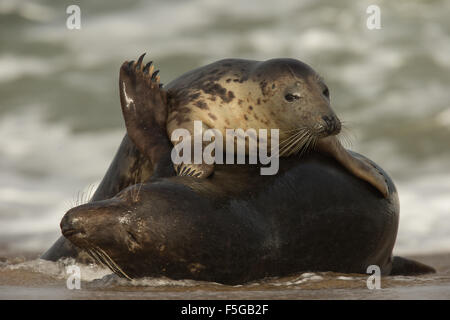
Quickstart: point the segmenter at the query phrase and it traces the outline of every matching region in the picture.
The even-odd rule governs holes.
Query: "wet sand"
[[[0,299],[450,299],[450,253],[434,254],[408,257],[412,258],[435,267],[438,273],[420,276],[397,276],[381,277],[381,289],[369,290],[366,283],[368,275],[325,273],[305,273],[282,278],[266,279],[258,282],[237,286],[228,286],[212,283],[187,280],[176,281],[164,278],[152,279],[141,279],[130,282],[113,276],[102,277],[108,271],[99,269],[95,266],[86,266],[83,272],[90,272],[90,278],[100,277],[98,280],[86,279],[82,280],[80,290],[69,290],[66,286],[65,264],[61,263],[54,263],[35,260],[33,254],[26,254],[19,257],[6,257],[0,258]]]

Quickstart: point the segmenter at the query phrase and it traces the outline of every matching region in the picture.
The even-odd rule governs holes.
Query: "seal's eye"
[[[328,99],[329,97],[329,91],[328,87],[325,87],[324,91],[323,89],[323,95],[327,97]]]
[[[299,95],[294,93],[295,94],[288,93],[290,94],[286,94],[285,96],[285,100],[287,100],[289,102],[294,102],[292,101],[296,100],[300,99],[300,96]]]

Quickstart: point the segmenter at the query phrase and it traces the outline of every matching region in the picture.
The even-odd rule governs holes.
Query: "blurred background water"
[[[401,206],[401,220],[395,252],[403,254],[450,251],[450,19],[450,1],[398,1],[266,0],[236,1],[195,0],[109,1],[105,0],[87,1],[44,0],[34,1],[0,0],[0,249],[8,251],[44,251],[59,237],[59,220],[81,192],[98,183],[103,176],[125,132],[121,115],[118,91],[118,69],[122,62],[146,52],[161,70],[162,82],[166,83],[192,68],[227,57],[265,60],[276,57],[293,57],[308,63],[324,77],[330,88],[333,108],[347,124],[353,136],[351,148],[370,157],[391,174],[398,188]],[[366,9],[371,3],[381,7],[381,30],[366,29]],[[66,7],[77,3],[81,9],[81,30],[67,30]]]

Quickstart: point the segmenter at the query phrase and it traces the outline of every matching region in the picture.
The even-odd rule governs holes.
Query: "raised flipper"
[[[389,188],[385,176],[374,165],[364,158],[351,154],[344,148],[336,137],[337,136],[330,136],[318,140],[316,147],[317,150],[321,152],[332,156],[354,175],[368,182],[376,188],[385,197],[389,197]]]
[[[434,273],[437,271],[432,267],[424,264],[411,259],[409,259],[397,256],[394,256],[392,262],[392,267],[390,275],[417,275],[430,273]]]
[[[167,104],[167,94],[161,87],[159,81],[158,70],[155,71],[151,61],[145,65],[142,64],[145,53],[138,58],[137,62],[132,61],[123,63],[120,69],[119,85],[121,105],[128,135],[139,150],[148,157],[155,167],[153,177],[170,176],[175,174],[170,156],[172,145],[166,133],[166,124],[168,111]]]

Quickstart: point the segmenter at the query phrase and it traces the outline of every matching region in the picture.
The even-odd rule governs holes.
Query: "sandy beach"
[[[265,279],[260,281],[237,286],[228,286],[212,283],[187,280],[180,280],[176,281],[163,278],[149,278],[133,280],[132,282],[109,275],[89,281],[82,280],[80,290],[68,290],[66,284],[67,276],[64,272],[64,264],[31,260],[33,254],[26,254],[19,257],[2,257],[0,271],[0,299],[162,299],[240,299],[375,299],[450,299],[450,252],[429,255],[413,256],[409,257],[430,265],[436,268],[437,273],[419,276],[389,276],[381,278],[381,289],[368,290],[367,285],[367,276],[355,274],[319,273],[305,273],[282,278]],[[109,272],[92,266],[85,266],[92,269],[90,277],[98,277]]]

